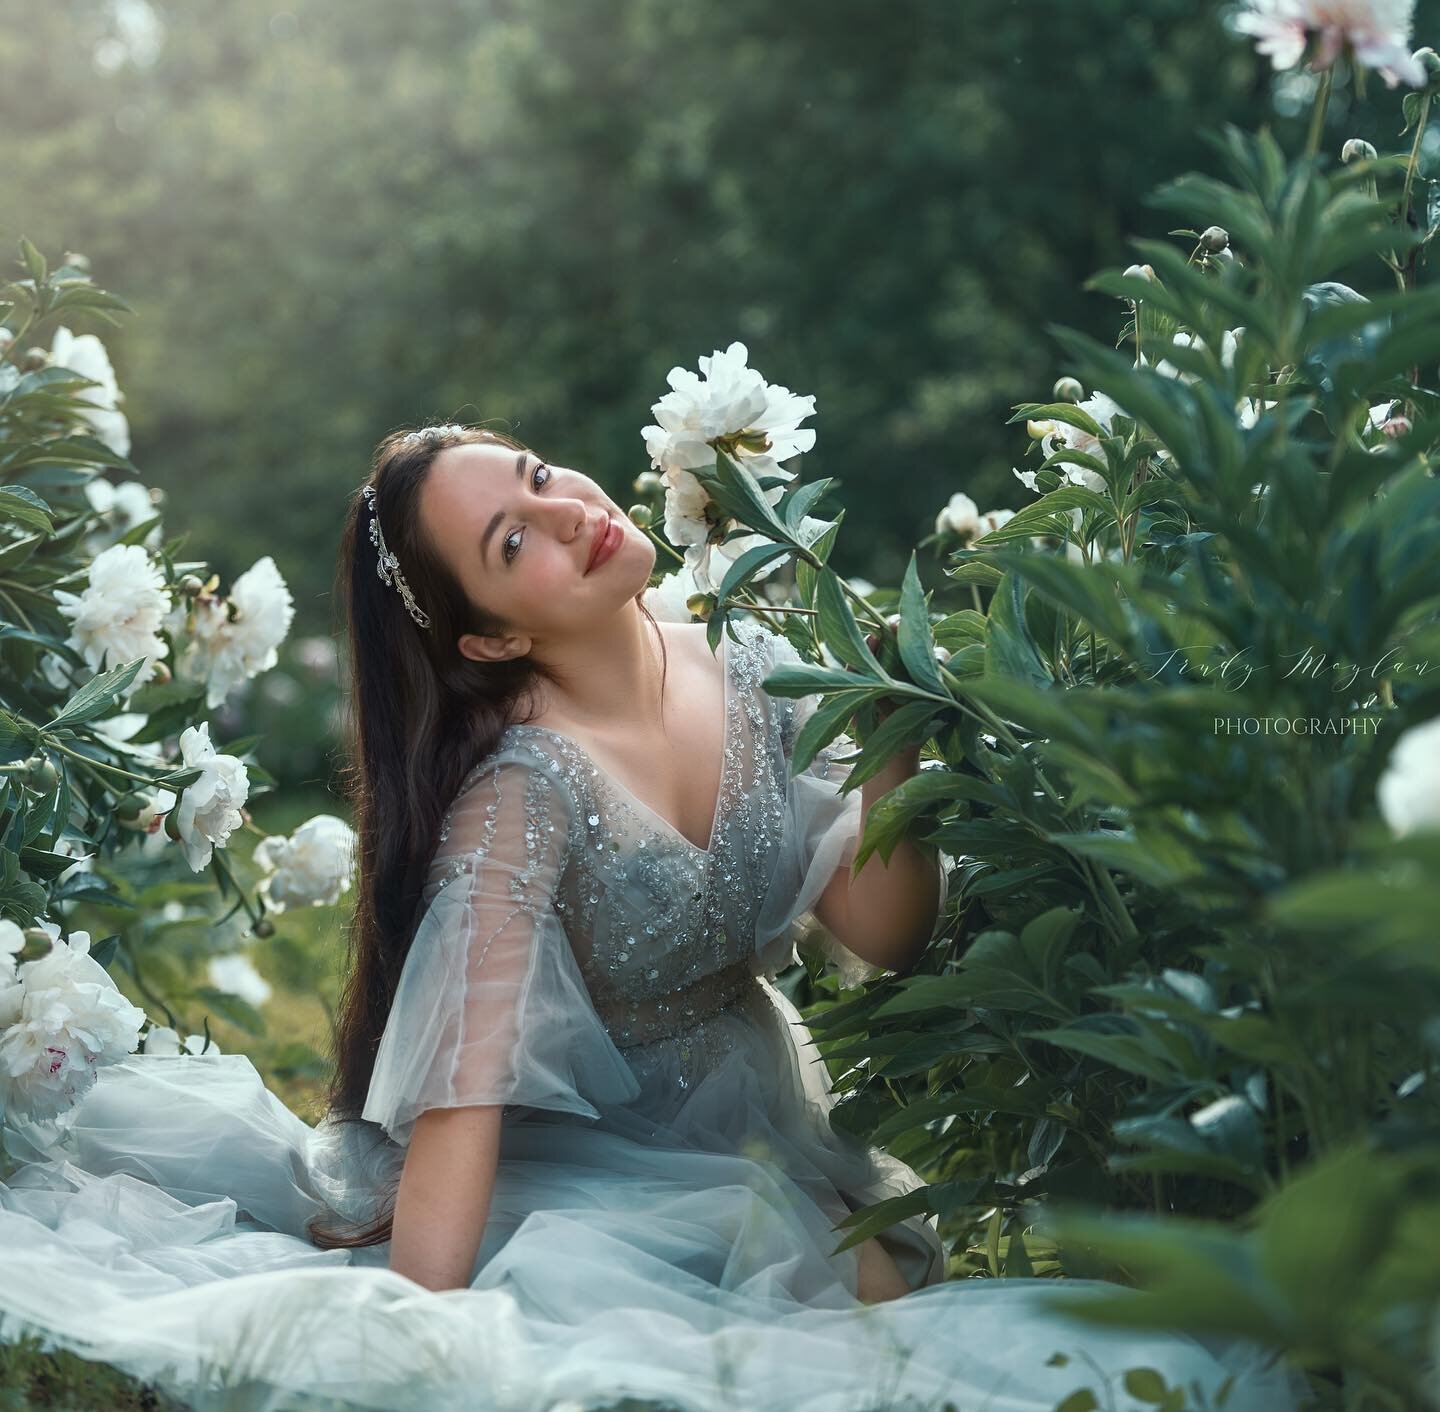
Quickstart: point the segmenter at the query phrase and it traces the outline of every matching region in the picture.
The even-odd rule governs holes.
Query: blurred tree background
[[[229,580],[269,552],[296,593],[295,639],[332,633],[331,581],[343,508],[382,432],[418,420],[489,420],[600,480],[622,505],[647,461],[639,432],[670,368],[740,337],[768,378],[817,397],[818,443],[799,473],[838,476],[851,528],[836,553],[840,570],[890,584],[950,493],[963,488],[984,506],[1016,504],[1014,403],[1045,398],[1061,366],[1045,325],[1057,322],[1112,336],[1114,300],[1081,288],[1090,272],[1126,257],[1125,236],[1164,232],[1143,193],[1186,168],[1217,169],[1203,129],[1266,120],[1266,65],[1223,33],[1226,7],[1179,0],[794,0],[781,8],[760,0],[452,0],[411,7],[347,0],[0,0],[0,106],[8,139],[0,183],[0,239],[86,253],[96,282],[125,296],[138,314],[103,334],[125,393],[137,465],[168,494],[166,524]],[[270,730],[271,768],[283,780],[323,783],[328,728],[283,717],[309,699],[304,668],[275,679],[242,724]],[[1351,131],[1343,98],[1331,104],[1328,145],[1400,127],[1398,94],[1383,94]],[[1313,80],[1300,74],[1280,89],[1280,126],[1303,123]]]

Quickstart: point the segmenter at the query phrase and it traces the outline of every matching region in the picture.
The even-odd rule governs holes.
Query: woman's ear
[[[478,662],[506,661],[527,654],[533,645],[531,639],[523,635],[504,634],[486,635],[466,633],[461,635],[457,641],[457,647],[462,656]]]

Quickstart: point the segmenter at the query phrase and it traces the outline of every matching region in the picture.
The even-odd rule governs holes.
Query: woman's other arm
[[[497,1172],[503,1104],[429,1109],[416,1117],[396,1198],[389,1268],[433,1290],[468,1287],[485,1226]]]
[[[924,953],[933,935],[940,908],[940,867],[937,859],[910,839],[901,839],[895,846],[887,864],[878,851],[872,853],[852,880],[848,866],[839,867],[813,908],[816,918],[849,952],[872,965],[901,973],[910,971]],[[879,771],[861,784],[862,815],[858,834],[862,834],[870,811],[878,799],[918,772],[921,750],[918,745],[904,748]]]

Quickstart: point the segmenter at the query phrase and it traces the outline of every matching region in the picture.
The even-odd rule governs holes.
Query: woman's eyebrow
[[[492,517],[482,535],[481,546],[482,561],[488,569],[488,544],[494,532],[504,518],[504,510],[496,512]],[[523,451],[518,455],[515,471],[517,480],[523,477],[526,462],[528,453]]]

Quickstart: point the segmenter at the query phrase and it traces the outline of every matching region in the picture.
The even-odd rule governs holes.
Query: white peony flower
[[[646,589],[643,596],[643,604],[658,621],[688,623],[694,619],[687,605],[689,598],[701,591],[696,585],[693,572],[688,565],[682,564],[673,572],[662,578],[659,583]]]
[[[231,832],[242,823],[241,807],[248,796],[249,782],[245,765],[235,756],[217,753],[210,739],[208,721],[186,728],[179,740],[182,757],[180,768],[200,766],[204,773],[181,792],[176,821],[187,861],[192,870],[198,872],[210,862],[214,846],[224,846]]]
[[[947,503],[936,516],[935,529],[936,534],[950,532],[967,539],[973,536],[979,525],[979,512],[975,500],[959,491],[953,493]]]
[[[1393,747],[1377,788],[1377,802],[1385,822],[1397,837],[1415,832],[1440,829],[1440,717],[1402,732]]]
[[[1404,435],[1411,430],[1412,425],[1408,417],[1404,415],[1402,403],[1397,400],[1371,406],[1368,410],[1366,429],[1367,433],[1382,433],[1389,438],[1396,438]]]
[[[1105,457],[1098,438],[1083,429],[1057,420],[1040,440],[1041,453],[1047,459],[1063,448],[1069,448],[1104,462]],[[1079,409],[1089,414],[1104,434],[1110,434],[1115,415],[1128,415],[1106,394],[1097,390],[1088,398],[1076,404]],[[1103,476],[1091,469],[1070,464],[1062,464],[1051,468],[1060,472],[1068,482],[1099,492],[1105,492],[1106,486]],[[1033,492],[1039,490],[1034,472],[1022,473],[1017,469],[1014,473]]]
[[[152,492],[138,481],[127,481],[117,485],[98,474],[85,484],[85,494],[93,509],[107,518],[107,525],[103,533],[92,535],[86,542],[92,553],[118,539],[137,526],[154,518],[159,508],[152,499]],[[163,526],[158,523],[144,536],[143,546],[157,549],[163,537]]]
[[[1250,430],[1257,424],[1263,411],[1267,411],[1278,405],[1277,401],[1266,399],[1256,399],[1245,397],[1237,405],[1237,422],[1244,430]]]
[[[131,445],[128,421],[118,405],[123,400],[107,351],[95,334],[74,335],[66,326],[56,328],[50,352],[50,365],[62,367],[89,379],[98,385],[78,390],[78,397],[89,405],[80,409],[83,420],[89,424],[98,439],[119,457],[128,457]]]
[[[197,1054],[201,1052],[205,1043],[203,1034],[189,1034],[182,1044],[178,1032],[171,1027],[152,1024],[141,1046],[141,1052],[148,1054],[160,1054],[170,1056],[178,1056],[182,1054]],[[212,1037],[207,1053],[218,1053],[222,1052]]]
[[[23,1008],[24,987],[15,975],[12,961],[12,969],[8,976],[0,975],[0,1033],[20,1020]],[[0,1103],[0,1117],[3,1117],[3,1103]]]
[[[814,414],[814,396],[797,396],[787,388],[767,383],[761,373],[747,365],[748,349],[739,341],[698,359],[700,374],[675,366],[666,377],[672,389],[651,407],[657,423],[641,429],[653,467],[661,471],[665,487],[664,527],[671,544],[685,547],[685,562],[700,592],[716,591],[730,563],[712,563],[713,556],[732,562],[752,547],[770,542],[761,534],[747,534],[720,545],[732,524],[711,504],[702,484],[689,472],[715,466],[718,452],[712,443],[721,437],[735,439],[734,453],[756,477],[794,478],[780,463],[814,447],[815,431],[798,427],[801,420]],[[785,489],[778,484],[763,492],[766,503],[775,504]],[[756,574],[758,580],[778,566],[778,560]]]
[[[1226,330],[1222,337],[1220,360],[1223,367],[1231,369],[1237,351],[1239,330]],[[1154,371],[1160,375],[1175,378],[1189,386],[1199,380],[1196,374],[1180,370],[1167,359],[1162,358],[1154,367]],[[1171,345],[1202,350],[1207,347],[1202,337],[1183,330],[1174,335]],[[1148,359],[1142,354],[1142,364],[1148,363]]]
[[[1035,470],[1023,471],[1016,467],[1012,467],[1012,472],[1028,490],[1036,494],[1040,494],[1037,473]]]
[[[706,489],[692,473],[682,470],[666,471],[664,478],[666,487],[663,515],[663,522],[666,538],[677,547],[703,543],[713,529],[705,511],[710,503]]]
[[[95,854],[86,852],[84,843],[63,837],[55,840],[52,851],[79,860],[56,876],[56,882],[63,881],[80,872],[93,872]]]
[[[168,645],[158,634],[172,603],[161,573],[142,546],[116,544],[102,551],[91,563],[87,588],[79,596],[59,588],[54,591],[60,612],[72,621],[73,631],[66,644],[80,651],[92,673],[108,670],[141,656],[147,658],[125,695],[147,682],[154,674],[154,663],[168,654]]]
[[[287,906],[332,905],[351,887],[357,835],[348,823],[335,815],[319,814],[305,821],[289,836],[267,836],[254,848],[254,861],[267,873],[258,889],[272,910],[283,911]]]
[[[26,943],[22,929],[10,919],[0,919],[0,984],[8,983],[16,977],[16,959]]]
[[[778,463],[814,447],[815,431],[799,429],[799,422],[815,413],[814,396],[798,396],[783,386],[768,384],[758,370],[747,367],[748,349],[736,340],[726,349],[698,359],[700,375],[678,366],[671,369],[666,379],[672,389],[651,407],[657,423],[641,429],[653,467],[658,470],[687,470],[714,465],[716,453],[710,442],[719,437],[745,436],[770,442],[754,452],[742,444],[738,454],[766,454]]]
[[[773,542],[761,533],[743,533],[718,542],[737,527],[735,520],[712,518],[716,513],[699,482],[688,470],[665,472],[667,487],[665,518],[666,535],[676,546],[684,545],[684,566],[688,569],[699,592],[717,592],[732,563],[750,549]],[[746,457],[748,467],[758,475],[786,474],[768,455]],[[775,485],[762,493],[765,502],[774,505],[784,493],[783,486]],[[761,581],[780,566],[778,557],[753,574],[754,581]]]
[[[71,1107],[93,1086],[98,1068],[117,1062],[135,1049],[145,1014],[121,994],[108,973],[89,954],[90,936],[81,930],[62,941],[56,923],[39,923],[52,940],[49,953],[19,966],[20,1011],[0,1038],[0,1111],[37,1121],[56,1117]],[[13,1010],[13,994],[2,1003]]]
[[[986,512],[979,517],[977,538],[997,530],[1014,517],[1015,512],[1007,508],[1000,508]]]
[[[179,1033],[171,1027],[152,1024],[148,1030],[140,1046],[141,1052],[147,1054],[179,1054],[181,1050]]]
[[[1269,56],[1275,70],[1292,68],[1300,62],[1312,35],[1318,43],[1309,68],[1319,71],[1328,67],[1346,51],[1360,67],[1377,70],[1390,88],[1402,81],[1413,87],[1423,87],[1428,80],[1423,65],[1412,57],[1410,41],[1415,0],[1244,0],[1244,8],[1235,21],[1235,31],[1255,37],[1259,54]]]
[[[180,662],[187,675],[207,682],[206,707],[215,710],[238,685],[278,664],[278,646],[284,641],[295,615],[292,596],[272,557],[267,554],[237,578],[228,598],[236,611],[232,622],[226,601],[216,598],[197,598],[190,638]]]
[[[256,1007],[263,1005],[273,996],[272,987],[257,970],[249,956],[242,952],[236,952],[212,958],[207,965],[207,976],[212,986],[235,995]]]

